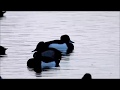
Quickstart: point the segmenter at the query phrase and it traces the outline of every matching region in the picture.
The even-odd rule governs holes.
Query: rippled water
[[[27,79],[50,78],[82,78],[82,76],[86,73],[91,73],[93,78],[120,78],[119,70],[120,72],[119,49],[120,44],[119,41],[119,36],[120,30],[119,32],[120,24],[120,12],[104,11],[99,12],[87,11],[53,11],[19,11],[9,11],[5,13],[5,17],[1,18],[0,19],[0,39],[1,43],[0,44],[9,49],[5,52],[8,54],[4,57],[0,57],[0,75],[4,78],[10,78],[15,79],[20,78]],[[75,49],[73,53],[69,56],[64,56],[61,61],[60,66],[60,68],[55,69],[51,69],[48,71],[43,71],[41,75],[41,77],[36,77],[35,73],[33,71],[29,71],[27,68],[26,63],[29,58],[31,58],[33,53],[31,51],[35,49],[36,45],[39,41],[47,41],[55,39],[59,39],[62,34],[68,34],[71,38],[72,41],[74,41]]]

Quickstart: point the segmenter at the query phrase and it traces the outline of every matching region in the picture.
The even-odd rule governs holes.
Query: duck
[[[69,35],[65,34],[61,36],[60,39],[61,40],[54,40],[45,42],[45,47],[48,48],[54,48],[60,51],[61,53],[62,51],[62,55],[68,54],[73,52],[74,48],[73,42],[74,44],[74,42],[70,40],[70,39]],[[35,50],[33,50],[33,52],[36,51],[37,48],[37,46]]]
[[[0,78],[1,79],[2,79],[1,75]]]
[[[62,55],[60,51],[54,48],[46,48],[44,44],[46,44],[42,41],[38,43],[36,50],[33,55],[33,58],[31,58],[27,61],[27,65],[29,68],[33,68],[33,69],[36,73],[41,72],[42,72],[42,70],[47,68],[48,69],[55,67],[60,67],[60,65],[59,65]]]
[[[92,77],[90,73],[85,73],[82,78],[83,79],[87,80],[92,79]]]
[[[6,48],[2,46],[0,46],[0,55],[6,55],[6,53],[5,53],[7,49],[8,48]]]
[[[7,11],[0,11],[0,17],[3,17],[5,12]]]

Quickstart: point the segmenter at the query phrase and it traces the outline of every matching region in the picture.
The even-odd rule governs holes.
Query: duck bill
[[[9,48],[4,48],[6,50]]]
[[[37,51],[36,50],[36,49],[32,51],[33,52]]]
[[[74,42],[70,40],[69,43],[74,43]]]
[[[31,51],[34,52],[35,52],[35,50]]]

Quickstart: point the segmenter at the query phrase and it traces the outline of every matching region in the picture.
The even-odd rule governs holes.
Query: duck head
[[[45,43],[42,41],[38,43],[35,50],[31,51],[33,52],[43,50],[45,46]]]
[[[63,35],[60,37],[61,41],[68,43],[75,43],[69,39],[71,38],[66,34],[64,35]]]

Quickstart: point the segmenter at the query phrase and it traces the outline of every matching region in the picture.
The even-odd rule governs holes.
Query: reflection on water
[[[35,78],[33,79],[42,78],[82,78],[85,73],[90,73],[92,74],[92,78],[120,78],[119,75],[119,41],[119,12],[106,12],[108,11],[100,12],[79,12],[81,11],[75,12],[56,12],[41,12],[43,11],[37,12],[20,12],[22,11],[16,12],[18,11],[12,12],[9,11],[5,13],[5,17],[1,18],[0,21],[0,35],[1,45],[9,49],[5,52],[8,54],[4,57],[0,57],[0,63],[1,61],[0,68],[1,68],[0,75],[4,78],[15,78],[13,79],[20,78]],[[40,77],[36,77],[36,75],[33,71],[29,71],[26,64],[28,59],[32,57],[33,53],[34,52],[31,52],[36,46],[38,42],[43,41],[47,41],[55,39],[59,39],[62,34],[68,34],[70,37],[72,41],[74,41],[75,48],[74,52],[67,56],[63,56],[63,57],[60,64],[60,68],[47,70],[48,71],[43,71]]]

